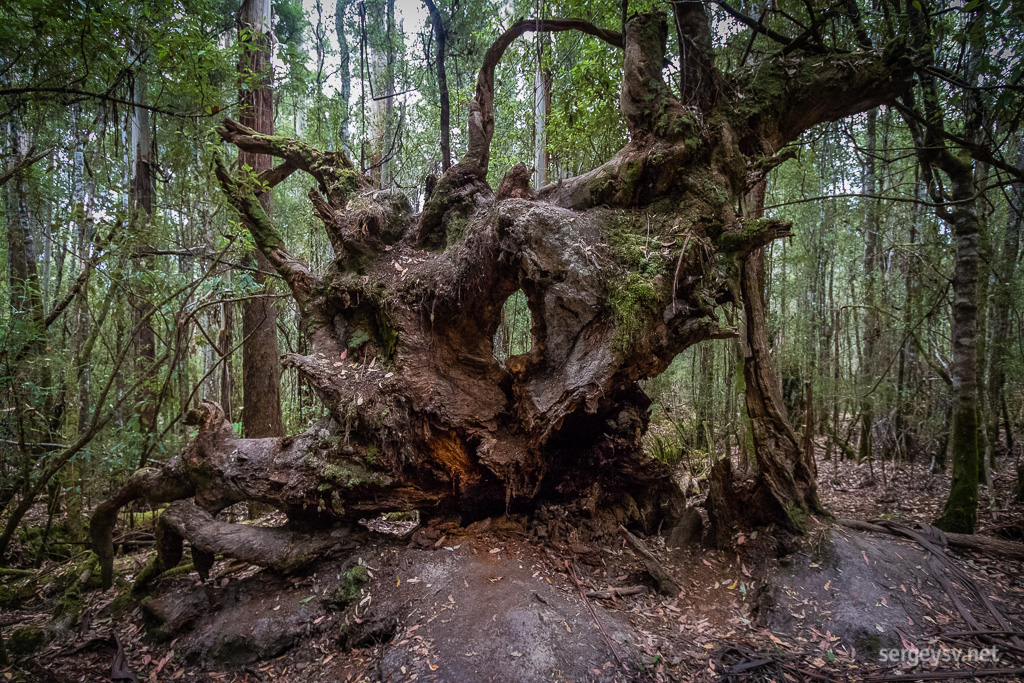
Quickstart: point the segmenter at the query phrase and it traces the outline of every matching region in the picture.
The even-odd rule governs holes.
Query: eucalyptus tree
[[[280,369],[277,322],[278,317],[276,304],[271,297],[256,295],[243,304],[242,329],[242,343],[243,427],[246,435],[254,438],[280,436],[284,433],[280,394]],[[242,47],[242,57],[239,63],[240,85],[241,121],[261,133],[272,134],[274,129],[274,104],[271,56],[273,3],[269,0],[241,0],[237,18],[239,43]],[[263,154],[243,152],[239,155],[239,165],[258,174],[270,169],[272,158]],[[256,269],[254,276],[257,285],[264,285],[271,265],[263,252],[257,249],[252,253]],[[272,193],[268,189],[259,196],[264,211],[270,213]]]

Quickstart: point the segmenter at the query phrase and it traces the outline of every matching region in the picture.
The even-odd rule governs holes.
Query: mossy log
[[[185,452],[160,470],[140,473],[93,517],[93,539],[110,583],[111,529],[117,508],[139,497],[155,502],[195,498],[164,513],[167,527],[193,543],[197,569],[211,562],[203,553],[222,552],[272,566],[291,566],[283,537],[262,536],[257,545],[278,548],[255,557],[238,530],[215,520],[217,512],[236,501],[259,501],[285,512],[294,537],[389,510],[458,511],[471,518],[534,507],[539,500],[592,498],[598,508],[622,510],[621,520],[650,532],[683,513],[683,499],[666,466],[642,454],[650,401],[638,382],[662,372],[679,352],[702,341],[737,336],[738,330],[720,324],[719,309],[744,304],[757,282],[743,276],[751,256],[791,227],[745,210],[748,195],[787,154],[779,151],[808,127],[892,101],[908,87],[913,60],[899,54],[780,56],[728,77],[715,71],[710,55],[690,55],[687,68],[702,70],[714,89],[681,103],[662,79],[667,26],[664,14],[633,16],[623,35],[576,19],[517,22],[487,52],[470,109],[468,152],[438,180],[419,216],[401,196],[375,189],[341,152],[320,152],[299,141],[261,134],[225,120],[219,136],[242,151],[275,156],[282,165],[257,177],[234,177],[222,160],[216,166],[221,188],[297,302],[310,353],[285,355],[284,364],[298,371],[327,409],[330,419],[303,434],[275,439],[238,439],[216,405],[206,402],[190,416],[199,433]],[[580,30],[624,52],[620,106],[632,140],[608,162],[589,173],[534,190],[514,176],[497,197],[488,183],[495,66],[514,38],[533,30]],[[764,405],[753,431],[766,510],[762,516],[792,527],[817,504],[813,478],[798,476],[807,466],[772,404],[748,394],[767,391],[763,382],[747,381],[748,405]],[[321,274],[291,254],[257,195],[297,172],[313,179],[309,197],[335,251],[335,260]],[[531,351],[499,362],[492,346],[505,300],[520,289],[526,295],[532,318]],[[694,45],[710,49],[702,11],[684,22]],[[180,542],[168,535],[161,552],[180,556]]]

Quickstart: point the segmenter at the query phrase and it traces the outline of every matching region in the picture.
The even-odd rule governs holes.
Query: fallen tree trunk
[[[716,308],[748,302],[751,312],[764,307],[751,278],[742,276],[750,258],[771,241],[789,234],[789,224],[744,211],[744,201],[769,170],[791,156],[778,152],[808,127],[891,101],[908,86],[912,62],[894,55],[815,55],[814,61],[782,56],[726,77],[716,72],[710,55],[690,55],[691,81],[716,87],[684,107],[661,78],[668,24],[658,13],[635,15],[622,35],[576,19],[517,22],[488,49],[470,108],[467,155],[441,176],[418,217],[402,194],[375,189],[342,152],[323,152],[296,140],[261,134],[229,119],[217,130],[224,141],[245,152],[277,156],[280,165],[253,178],[233,175],[219,158],[216,178],[260,250],[292,292],[311,351],[283,359],[309,383],[331,418],[302,434],[276,439],[237,439],[217,404],[205,403],[190,418],[199,429],[194,441],[151,485],[161,488],[171,476],[181,487],[153,492],[135,479],[93,518],[94,542],[109,545],[112,510],[135,499],[193,498],[211,518],[226,506],[246,499],[268,504],[286,513],[292,529],[331,528],[390,510],[455,511],[468,520],[513,510],[530,511],[542,500],[581,501],[611,529],[622,523],[650,532],[679,518],[685,502],[666,465],[645,455],[641,446],[651,402],[639,382],[662,372],[680,352],[699,342],[736,336],[737,330],[720,324]],[[513,177],[497,198],[487,181],[494,122],[494,68],[512,39],[531,30],[580,30],[624,51],[620,107],[632,141],[599,169],[535,190]],[[798,449],[770,442],[793,431],[775,409],[758,412],[760,489],[766,504],[759,519],[794,529],[817,504],[815,484]],[[313,180],[308,196],[336,254],[325,273],[316,274],[290,252],[257,195],[297,172]],[[179,506],[167,521],[201,553],[249,554],[237,531]],[[531,349],[519,355],[499,358],[493,343],[506,299],[521,290],[531,311]],[[684,24],[696,49],[708,49],[706,17],[697,11]],[[752,382],[747,405],[772,405],[765,382]],[[757,378],[771,378],[768,353],[755,355]],[[260,561],[274,565],[282,556],[276,549]],[[100,550],[108,579],[112,551]]]
[[[949,546],[971,550],[976,552],[1019,560],[1024,560],[1024,543],[1015,542],[972,534],[965,534],[942,532]],[[908,537],[896,527],[891,527],[858,520],[846,519],[837,519],[838,523],[849,528],[876,533]]]

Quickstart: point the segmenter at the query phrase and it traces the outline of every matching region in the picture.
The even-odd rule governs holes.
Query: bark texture
[[[280,367],[277,333],[277,310],[272,297],[253,297],[243,304],[242,327],[242,373],[243,395],[242,422],[246,437],[282,436],[284,432],[280,403]],[[240,119],[243,125],[265,134],[274,133],[271,49],[271,0],[242,0],[238,13],[239,42],[244,46],[238,73],[248,81],[248,87],[240,89]],[[258,174],[270,170],[273,157],[240,149],[238,162],[240,167]],[[257,269],[253,279],[260,285],[267,288],[267,275],[272,268],[263,251],[257,250],[253,255],[253,262]],[[269,190],[260,194],[259,200],[265,213],[270,215],[272,194]]]
[[[662,372],[678,353],[697,342],[739,334],[718,322],[717,307],[744,303],[750,331],[764,330],[750,316],[763,315],[757,253],[772,240],[789,233],[789,226],[744,210],[747,195],[783,157],[777,152],[807,127],[889,101],[905,89],[913,60],[881,55],[775,59],[729,78],[712,72],[722,91],[701,106],[683,106],[661,78],[668,21],[660,13],[634,16],[623,35],[576,19],[529,20],[513,24],[486,53],[470,111],[468,152],[439,178],[421,214],[415,216],[403,195],[374,189],[343,153],[318,151],[299,141],[269,136],[228,119],[218,133],[242,152],[271,155],[281,163],[260,177],[272,186],[298,170],[313,180],[309,198],[334,247],[335,261],[318,275],[290,253],[249,182],[218,163],[217,178],[263,254],[289,287],[298,305],[311,352],[286,355],[283,363],[306,378],[330,413],[329,421],[303,434],[281,438],[238,439],[216,404],[205,403],[191,416],[199,435],[167,471],[194,488],[190,494],[210,518],[182,506],[170,519],[175,529],[202,550],[236,553],[211,515],[238,500],[256,500],[282,509],[295,529],[321,529],[388,510],[458,510],[470,518],[535,506],[539,499],[584,501],[595,516],[649,532],[681,515],[683,499],[666,466],[641,453],[650,402],[638,382]],[[494,68],[512,39],[532,31],[580,30],[625,51],[620,105],[631,134],[631,142],[602,168],[534,191],[513,177],[497,197],[486,180],[494,122]],[[774,392],[766,339],[756,339],[747,380],[765,507],[761,516],[796,528],[802,514],[818,509],[813,477]],[[531,351],[497,362],[492,344],[506,298],[522,289],[533,318]],[[281,554],[269,544],[246,560],[279,567]],[[102,541],[109,518],[93,520],[95,538]]]

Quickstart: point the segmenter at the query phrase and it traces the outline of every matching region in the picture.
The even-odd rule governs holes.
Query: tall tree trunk
[[[136,284],[132,304],[135,333],[133,340],[137,360],[136,371],[141,374],[148,372],[156,357],[155,332],[152,323],[152,291],[144,282],[155,269],[155,258],[145,253],[152,244],[153,172],[150,158],[151,148],[149,111],[146,107],[146,78],[140,73],[133,84],[135,106],[132,110],[131,129],[132,178],[131,197],[132,234],[137,241],[133,267]],[[139,424],[139,430],[143,438],[139,467],[144,467],[156,436],[158,414],[158,402],[153,384],[148,382],[141,386],[135,403]]]
[[[881,332],[878,311],[878,295],[879,225],[877,200],[867,198],[864,220],[865,248],[864,255],[865,283],[865,309],[863,341],[863,353],[860,359],[860,391],[864,393],[861,402],[861,427],[858,460],[871,460],[873,455],[874,399],[870,393],[877,371],[877,348]],[[866,195],[877,195],[877,181],[875,156],[878,152],[877,120],[878,110],[870,110],[867,116],[866,155],[863,167],[862,183]]]
[[[536,67],[534,73],[533,104],[534,134],[533,140],[534,154],[534,168],[533,183],[535,187],[542,187],[548,183],[548,139],[547,126],[550,103],[550,72],[545,66],[544,48],[547,42],[547,35],[539,32],[536,36]],[[544,16],[544,0],[538,0],[538,16]]]
[[[714,348],[709,342],[698,346],[696,350],[698,369],[696,400],[696,440],[697,448],[709,454],[713,454],[715,450],[714,435],[714,405],[712,389],[712,376],[714,361]]]
[[[953,349],[950,367],[954,390],[954,402],[951,432],[951,443],[953,460],[952,487],[942,515],[936,522],[937,526],[950,532],[973,533],[977,518],[980,429],[978,415],[977,308],[977,276],[980,257],[978,247],[979,229],[975,206],[975,189],[971,165],[951,155],[946,164],[951,183],[951,199],[959,202],[952,211],[952,225],[956,249],[953,282],[953,305],[951,331]]]
[[[932,197],[937,203],[936,213],[952,228],[955,250],[951,326],[952,356],[950,371],[953,399],[950,439],[953,460],[952,486],[942,514],[935,524],[948,532],[973,533],[977,520],[980,430],[978,406],[978,286],[980,230],[974,169],[971,162],[950,150],[943,132],[944,114],[934,75],[924,72],[919,75],[924,115],[916,113],[912,91],[906,95],[905,114]],[[928,21],[920,2],[907,2],[907,14],[912,41],[917,49],[930,49],[932,38]],[[948,192],[943,194],[933,176],[935,172],[943,172],[949,180]],[[978,123],[968,120],[968,128]]]
[[[36,357],[45,348],[45,314],[37,265],[37,255],[32,223],[33,218],[28,196],[28,185],[22,170],[7,187],[7,220],[8,264],[10,283],[10,302],[12,310],[12,318],[18,326],[18,333],[28,341],[26,351]],[[20,113],[15,111],[7,123],[7,131],[13,153],[19,159],[30,157],[31,147],[27,133],[22,129]]]
[[[899,451],[905,460],[915,460],[916,448],[913,435],[907,419],[910,402],[907,397],[911,394],[910,384],[916,388],[917,378],[915,347],[912,338],[915,333],[913,326],[921,314],[920,289],[915,272],[915,263],[908,258],[904,260],[904,283],[905,297],[902,320],[902,341],[899,350],[899,362],[897,382],[896,409],[895,425]],[[921,204],[915,204],[912,210],[912,219],[909,223],[908,247],[913,250],[918,241],[918,225],[924,210]],[[915,176],[914,192],[916,199],[921,199],[921,184]]]
[[[274,299],[268,296],[253,296],[243,304],[242,329],[242,373],[243,395],[242,424],[245,435],[250,438],[282,436],[284,432],[280,398],[280,365],[277,329],[277,309]],[[238,72],[250,86],[240,90],[241,123],[262,134],[273,134],[273,101],[271,51],[272,0],[243,0],[238,13],[239,42],[244,46]],[[271,168],[271,156],[239,150],[239,166],[260,173]],[[268,294],[270,290],[265,273],[272,271],[271,265],[263,251],[254,250],[253,261],[258,271],[253,279]],[[264,211],[270,216],[272,199],[269,189],[260,195],[259,200]]]
[[[761,514],[770,519],[780,520],[793,529],[803,529],[809,521],[808,514],[823,511],[817,492],[815,462],[807,457],[787,416],[781,393],[781,386],[773,361],[766,328],[765,277],[764,248],[758,248],[746,258],[740,277],[744,319],[742,334],[744,358],[743,364],[746,408],[750,421],[755,457],[758,465],[757,486],[761,504],[748,512],[753,515]],[[745,203],[749,218],[756,219],[763,217],[765,184],[761,183],[749,195]]]
[[[235,382],[233,368],[234,324],[234,314],[235,304],[232,300],[221,304],[221,324],[218,337],[219,354],[221,358],[220,377],[220,401],[229,422],[233,422],[233,399]],[[231,277],[229,272],[226,277]]]
[[[436,50],[435,67],[439,96],[440,117],[439,119],[442,172],[447,171],[451,166],[450,100],[446,66],[448,30],[444,19],[433,0],[424,0],[430,16],[433,33],[437,46]]]
[[[346,149],[349,144],[349,125],[351,89],[350,47],[348,42],[345,21],[352,0],[337,0],[335,12],[335,27],[339,48],[340,61],[339,70],[340,87],[339,92],[340,117],[338,134],[339,144],[338,149]]]
[[[72,303],[69,346],[69,361],[66,368],[64,433],[66,444],[76,440],[89,420],[89,362],[82,357],[82,350],[91,328],[88,306],[89,282],[87,278]],[[74,253],[81,268],[88,269],[91,249],[90,220],[85,182],[84,139],[86,134],[81,126],[79,105],[74,105],[72,112],[75,129],[75,143],[73,157],[72,199],[74,216],[73,235]],[[72,460],[64,474],[64,487],[69,531],[73,541],[79,541],[85,537],[83,524],[85,464]]]

